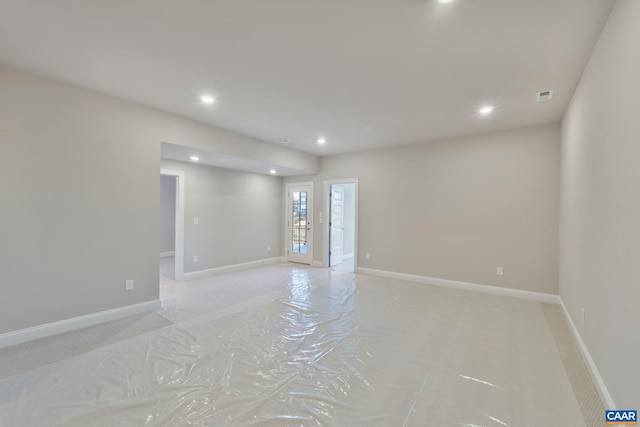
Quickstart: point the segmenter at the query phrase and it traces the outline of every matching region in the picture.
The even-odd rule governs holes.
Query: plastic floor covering
[[[173,324],[94,349],[0,380],[0,427],[143,426],[344,426],[578,427],[586,425],[539,303],[535,302],[320,269],[284,264],[184,283],[169,281],[162,282],[163,309],[159,313]]]

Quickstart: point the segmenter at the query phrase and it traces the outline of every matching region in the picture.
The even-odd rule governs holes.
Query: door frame
[[[324,212],[326,212],[326,220],[322,221],[322,213],[320,222],[324,222],[323,229],[323,258],[322,263],[323,267],[329,267],[330,235],[330,229],[329,222],[331,201],[330,200],[330,193],[331,185],[338,184],[354,184],[355,188],[354,193],[354,202],[355,206],[354,213],[354,229],[355,233],[354,240],[354,272],[357,272],[358,268],[358,254],[359,240],[358,236],[359,222],[358,220],[359,216],[358,211],[359,207],[358,196],[358,178],[345,178],[347,179],[324,180],[323,183],[325,197],[324,198]]]
[[[176,177],[176,205],[175,244],[175,280],[178,281],[184,280],[184,207],[185,177],[184,171],[174,170],[161,168],[160,175]]]
[[[307,195],[307,220],[310,225],[308,242],[307,247],[309,258],[309,265],[313,265],[313,257],[314,231],[315,225],[313,221],[314,191],[314,183],[311,181],[307,182],[286,183],[285,187],[285,193],[284,202],[285,206],[284,210],[285,214],[284,216],[285,244],[284,250],[286,262],[300,262],[290,260],[290,252],[292,249],[290,245],[292,236],[291,235],[291,228],[288,224],[291,222],[290,201],[290,189],[294,187],[305,186],[310,186],[310,194]]]

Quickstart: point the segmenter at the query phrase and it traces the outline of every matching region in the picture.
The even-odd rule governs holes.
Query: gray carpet
[[[575,340],[563,313],[560,305],[540,303],[550,330],[553,336],[571,385],[582,413],[587,427],[601,427],[604,423],[605,409]]]
[[[151,312],[104,323],[97,325],[9,347],[0,350],[0,379],[23,373],[42,366],[49,364],[145,333],[171,325],[170,321],[155,312]]]

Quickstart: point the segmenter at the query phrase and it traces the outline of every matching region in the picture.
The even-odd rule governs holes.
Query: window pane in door
[[[307,191],[302,191],[300,192],[293,192],[292,197],[292,251],[295,253],[307,254]]]

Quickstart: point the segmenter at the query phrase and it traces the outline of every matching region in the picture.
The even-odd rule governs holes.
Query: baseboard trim
[[[612,410],[617,408],[589,352],[564,303],[561,298],[560,302],[563,312],[572,332],[584,361],[586,362],[589,371],[594,382],[599,395],[606,408]]]
[[[273,257],[275,258],[270,258],[259,260],[243,263],[219,267],[187,273],[184,273],[183,280],[192,280],[223,274],[230,273],[267,265],[283,262],[283,257]]]
[[[6,347],[58,334],[96,325],[98,324],[152,311],[161,308],[161,304],[159,299],[150,301],[126,306],[72,318],[27,328],[2,334],[0,334],[0,348]]]
[[[160,252],[160,258],[170,257],[174,257],[175,255],[175,251],[170,251],[168,252]]]
[[[312,261],[312,262],[311,266],[314,267],[320,268],[324,268],[325,266],[323,261]]]
[[[459,289],[486,293],[535,301],[554,304],[560,304],[561,301],[558,295],[506,288],[494,286],[436,278],[429,277],[367,268],[358,268],[357,272],[361,274],[406,281],[411,282],[432,285]]]

